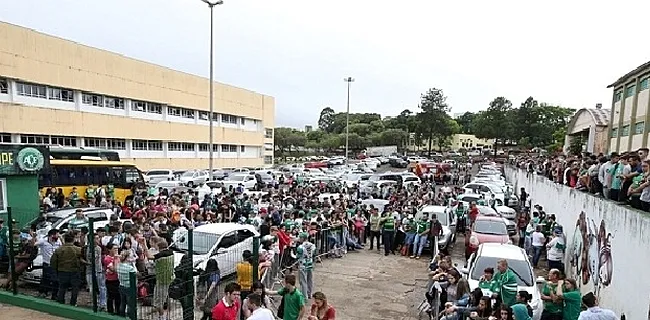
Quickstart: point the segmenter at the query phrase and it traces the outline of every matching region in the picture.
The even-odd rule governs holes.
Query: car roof
[[[210,224],[206,224],[199,226],[194,229],[195,232],[209,233],[214,234],[224,234],[232,231],[241,230],[247,230],[252,232],[257,235],[258,233],[255,228],[251,225],[234,223],[212,223]]]
[[[84,208],[77,208],[63,209],[55,211],[49,212],[47,213],[47,217],[60,217],[64,218],[69,216],[75,213],[77,209],[81,209],[85,213],[93,211],[98,211],[104,209],[102,208],[96,208],[86,207]]]
[[[517,246],[509,244],[491,243],[484,243],[480,245],[477,256],[482,256],[500,258],[510,260],[526,260],[525,251],[524,253],[523,249]]]
[[[443,206],[433,205],[426,205],[419,211],[426,213],[445,213],[446,211],[447,207]]]

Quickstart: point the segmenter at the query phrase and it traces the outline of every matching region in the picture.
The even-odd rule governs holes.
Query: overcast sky
[[[598,102],[610,108],[612,92],[605,87],[622,75],[650,59],[648,19],[650,1],[533,1],[337,0],[320,1],[304,0],[225,0],[225,4],[215,9],[215,80],[274,96],[276,100],[276,125],[300,127],[306,124],[316,124],[320,110],[326,105],[345,112],[346,85],[342,78],[350,75],[356,79],[352,87],[351,112],[380,112],[382,116],[395,115],[405,108],[416,110],[420,94],[431,87],[443,88],[454,113],[483,110],[494,97],[505,96],[518,106],[527,97],[572,108],[592,107]],[[20,25],[182,71],[208,76],[209,9],[201,0],[113,0],[109,1],[67,0],[0,0],[0,20]]]

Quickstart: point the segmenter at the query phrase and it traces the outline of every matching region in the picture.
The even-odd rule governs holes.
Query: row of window
[[[622,127],[621,127],[619,133],[619,128],[613,128],[612,131],[612,137],[617,137],[620,133],[620,137],[629,136],[630,130],[630,125],[626,125]],[[637,122],[634,126],[634,135],[641,134],[643,134],[645,130],[645,122],[641,121],[643,122]]]
[[[48,145],[57,145],[73,147],[78,147],[76,137],[62,136],[36,135],[20,135],[20,142],[23,144]],[[87,137],[84,140],[84,146],[87,147],[111,150],[126,150],[126,139],[121,139],[99,138]],[[163,142],[159,140],[132,140],[132,150],[143,151],[163,151]],[[180,142],[168,142],[168,151],[179,151],[194,152],[194,143]],[[235,153],[238,151],[237,145],[227,144],[213,144],[213,151],[218,153],[220,145],[221,152],[226,152]],[[12,143],[11,134],[5,133],[0,133],[0,143]],[[199,143],[199,152],[209,152],[209,144]],[[239,150],[242,153],[246,152],[246,146],[240,145]]]
[[[637,93],[637,89],[636,85],[632,84],[633,85],[628,85],[624,90],[622,89],[619,90],[614,93],[614,98],[615,102],[616,102],[620,101],[623,97],[623,93],[625,94],[625,98],[631,97],[635,95]],[[638,92],[648,89],[650,86],[650,77],[645,77],[640,81],[639,85]]]
[[[16,81],[16,90],[18,95],[39,98],[69,102],[75,102],[74,91],[70,89],[61,88]],[[84,92],[82,95],[82,104],[86,105],[116,109],[125,110],[125,99],[97,94]],[[176,116],[190,119],[194,119],[196,112],[199,112],[199,120],[209,120],[209,112],[180,107],[168,106],[167,111],[168,115]],[[136,100],[132,100],[131,106],[131,110],[139,112],[158,114],[162,114],[162,104]],[[234,115],[213,113],[212,121],[218,121],[220,114],[222,123],[237,124],[239,118],[242,126],[246,124],[246,118]],[[0,78],[0,94],[9,94],[9,89],[8,79],[4,78]]]
[[[265,138],[272,139],[273,137],[273,129],[269,128],[266,128],[265,131]]]

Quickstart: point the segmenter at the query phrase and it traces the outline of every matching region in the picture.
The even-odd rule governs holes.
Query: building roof
[[[635,76],[636,76],[646,71],[650,70],[650,61],[649,61],[641,65],[640,66],[624,75],[617,80],[613,83],[606,87],[610,88],[618,86],[625,83],[626,82]]]
[[[610,115],[611,109],[593,108],[582,108],[577,111],[572,117],[567,127],[567,132],[571,133],[579,117],[582,113],[586,112],[590,115],[593,120],[593,123],[597,126],[608,126],[610,121]]]

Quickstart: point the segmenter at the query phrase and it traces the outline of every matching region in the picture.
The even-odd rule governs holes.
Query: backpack
[[[184,293],[185,290],[183,282],[179,277],[175,277],[172,282],[169,286],[168,293],[169,298],[176,300],[180,300],[185,294]]]

